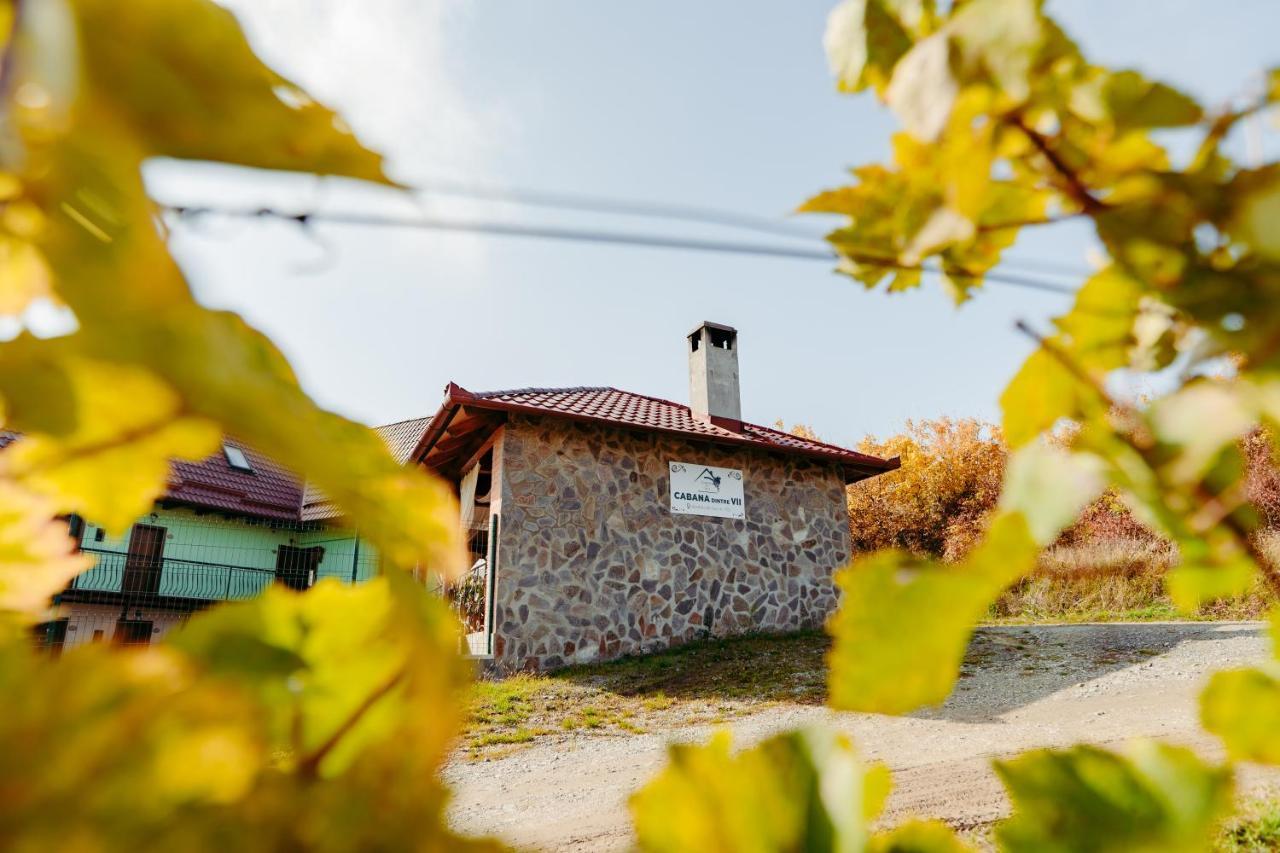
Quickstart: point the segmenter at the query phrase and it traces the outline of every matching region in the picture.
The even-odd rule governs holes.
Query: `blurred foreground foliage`
[[[0,720],[0,846],[14,850],[305,850],[495,848],[449,835],[442,818],[446,794],[436,774],[453,742],[466,678],[454,618],[408,574],[451,575],[462,561],[454,507],[446,485],[397,464],[370,430],[315,407],[274,345],[235,315],[200,307],[168,252],[162,210],[146,195],[141,168],[152,157],[178,158],[388,182],[379,157],[364,148],[335,114],[257,60],[232,13],[206,0],[3,0],[0,11],[0,315],[24,325],[39,309],[62,308],[71,331],[48,338],[24,331],[0,344],[0,396],[4,425],[24,434],[0,455],[0,690],[7,699]],[[171,458],[201,459],[217,449],[223,433],[233,434],[316,482],[380,551],[385,576],[356,588],[322,582],[303,596],[276,588],[256,600],[201,613],[162,647],[129,650],[91,644],[52,660],[30,648],[26,624],[43,614],[50,596],[86,565],[60,518],[77,512],[121,533],[164,492]]]
[[[76,328],[51,339],[24,332],[0,345],[0,392],[5,424],[26,434],[0,457],[0,682],[10,700],[0,721],[0,836],[11,849],[432,849],[492,846],[448,834],[437,771],[453,740],[464,679],[453,619],[401,569],[454,574],[462,551],[447,488],[395,463],[368,430],[314,407],[271,342],[233,315],[199,307],[166,247],[163,214],[144,192],[142,164],[160,156],[392,183],[337,116],[256,59],[231,13],[205,0],[3,0],[0,16],[0,313],[23,320],[37,304],[64,306]],[[939,8],[929,0],[844,0],[831,16],[826,47],[843,90],[873,89],[902,121],[890,165],[856,168],[853,182],[813,197],[803,209],[847,218],[830,236],[844,272],[868,286],[919,287],[924,260],[938,262],[951,295],[970,299],[1021,228],[1079,218],[1091,221],[1109,257],[1005,391],[1003,433],[1014,449],[986,538],[954,566],[901,550],[874,554],[840,574],[845,603],[832,621],[831,695],[837,708],[902,713],[947,697],[974,619],[1108,488],[1144,523],[1177,545],[1185,600],[1238,588],[1260,570],[1278,592],[1280,579],[1260,558],[1242,477],[1241,436],[1280,419],[1280,216],[1280,167],[1239,168],[1222,149],[1234,126],[1280,96],[1277,74],[1262,98],[1211,112],[1165,84],[1091,65],[1034,0],[966,0]],[[302,595],[282,590],[198,616],[166,646],[141,650],[81,648],[51,662],[27,648],[22,628],[83,565],[59,518],[75,511],[121,531],[163,492],[169,459],[207,456],[227,431],[322,487],[379,550],[388,572],[360,588],[322,584]],[[722,737],[703,747],[674,747],[672,764],[632,800],[643,849],[951,851],[964,848],[945,826],[914,821],[883,833],[870,828],[888,789],[887,775],[830,732],[802,730],[735,753]],[[1119,754],[1085,747],[1032,753],[997,765],[1016,808],[996,837],[1008,850],[1199,849],[1228,807],[1232,770],[1150,743]],[[1204,696],[1204,720],[1237,758],[1277,761],[1277,673],[1264,669],[1219,675]],[[1168,369],[1179,378],[1175,390],[1141,407],[1111,397],[1106,380],[1116,370]],[[1195,154],[1176,164],[1152,133],[1174,127],[1198,135]],[[1067,447],[1042,438],[1066,420],[1077,424]]]
[[[1249,435],[1280,420],[1280,164],[1241,167],[1226,146],[1240,122],[1280,101],[1280,71],[1269,71],[1264,92],[1211,108],[1136,71],[1093,65],[1036,0],[842,0],[829,17],[825,48],[841,91],[873,91],[901,122],[889,163],[855,167],[851,181],[810,198],[800,210],[843,219],[827,238],[839,257],[839,271],[868,287],[899,291],[922,286],[927,265],[957,303],[973,298],[1022,230],[1076,219],[1090,223],[1106,256],[1050,330],[1020,326],[1038,345],[1003,393],[1001,434],[1011,450],[997,500],[990,497],[995,446],[966,439],[976,452],[961,459],[965,488],[953,490],[941,470],[897,477],[916,512],[979,529],[959,561],[943,562],[944,539],[918,531],[841,571],[842,605],[830,622],[829,689],[835,708],[898,714],[943,701],[951,691],[973,626],[1005,588],[1034,569],[1038,555],[1104,495],[1177,550],[1169,587],[1182,608],[1242,591],[1260,574],[1273,595],[1280,594],[1280,572],[1264,556],[1244,461]],[[996,764],[1015,811],[995,832],[1004,850],[1199,850],[1210,845],[1213,827],[1230,810],[1231,768],[1210,766],[1186,751],[1147,743],[1120,753],[1085,747],[1032,753]],[[1236,758],[1280,762],[1280,668],[1219,674],[1204,695],[1204,720]],[[1170,390],[1151,401],[1132,402],[1111,393],[1115,374],[1163,371]],[[641,842],[650,849],[679,849],[646,829],[646,804],[689,760],[678,752],[666,774],[636,798]],[[941,831],[903,840],[895,850],[951,850],[960,842]],[[733,807],[707,795],[699,814],[711,827],[734,817]],[[927,440],[965,438],[963,423]],[[807,787],[797,785],[792,806],[811,802]],[[1173,138],[1189,154],[1175,158],[1164,146]],[[728,772],[745,774],[750,763],[740,759]],[[862,849],[823,842],[822,849]]]

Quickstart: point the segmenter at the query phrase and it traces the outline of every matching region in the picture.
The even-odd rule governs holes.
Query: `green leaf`
[[[1259,256],[1271,262],[1280,262],[1280,168],[1270,166],[1262,170],[1242,173],[1233,184],[1234,211],[1231,223],[1231,230]]]
[[[1071,312],[1055,321],[1063,336],[1063,343],[1085,369],[1108,371],[1129,365],[1129,352],[1136,342],[1134,328],[1139,313],[1143,292],[1139,283],[1115,266],[1110,266],[1094,274],[1079,289]]]
[[[311,99],[301,88],[268,68],[252,51],[233,13],[207,0],[133,0],[125,5],[105,0],[74,0],[72,4],[81,32],[94,37],[83,38],[85,74],[100,105],[109,103],[113,119],[129,123],[149,154],[196,160],[212,160],[262,168],[337,175],[387,183],[379,157],[362,146],[336,113]]]
[[[947,27],[958,49],[958,61],[963,85],[983,74],[1014,102],[1021,102],[1029,96],[1031,69],[1045,41],[1046,31],[1037,0],[971,0],[958,8]]]
[[[960,88],[951,70],[951,44],[946,34],[939,32],[916,43],[897,64],[885,93],[888,104],[909,133],[922,142],[932,142],[938,138],[949,119]]]
[[[1165,466],[1168,476],[1178,483],[1197,483],[1210,471],[1223,449],[1234,444],[1257,424],[1257,415],[1251,402],[1229,384],[1214,380],[1200,380],[1156,401],[1151,405],[1149,419],[1158,439],[1169,446],[1173,457]]]
[[[1280,765],[1280,681],[1272,671],[1250,668],[1215,672],[1200,697],[1200,717],[1204,728],[1222,739],[1230,759]]]
[[[0,481],[0,610],[19,614],[32,621],[47,610],[50,596],[64,588],[70,579],[90,566],[93,560],[78,551],[65,522],[53,520],[56,511],[51,500],[24,490],[16,485]]]
[[[1149,81],[1138,72],[1127,70],[1106,75],[1103,96],[1109,115],[1119,131],[1135,129],[1179,127],[1198,123],[1203,117],[1203,111],[1194,99],[1163,83]]]
[[[1003,511],[1022,513],[1036,542],[1043,547],[1052,544],[1060,532],[1076,520],[1082,510],[1103,492],[1106,483],[1101,460],[1092,454],[1067,452],[1042,441],[1025,446],[1012,454],[1007,467],[999,506]]]
[[[816,850],[859,851],[865,848],[869,834],[868,825],[882,806],[890,785],[888,771],[881,765],[865,765],[846,737],[822,729],[810,728],[779,734],[752,748],[733,754],[729,731],[718,732],[706,745],[675,744],[669,747],[669,762],[662,772],[630,798],[639,849],[646,851],[730,850],[741,851]]]
[[[880,0],[843,0],[829,15],[824,40],[829,63],[841,91],[858,92],[870,85],[881,91],[887,84],[894,66],[911,45],[911,40],[901,24]]]
[[[123,653],[99,643],[79,647],[52,661],[27,649],[27,638],[5,637],[0,643],[0,691],[10,699],[0,720],[0,784],[7,793],[0,800],[0,825],[5,827],[6,846],[34,850],[52,849],[74,837],[104,852],[157,845],[165,849],[192,848],[194,839],[213,839],[214,826],[225,833],[229,806],[252,791],[268,757],[253,705],[228,686],[199,679],[196,672],[180,655],[160,647]]]
[[[171,458],[201,459],[217,449],[221,434],[211,421],[189,416],[174,391],[145,370],[80,359],[68,359],[63,362],[76,404],[76,427],[71,433],[59,437],[37,434],[25,436],[0,454],[0,478],[18,482],[26,489],[48,497],[58,513],[76,513],[94,520],[108,530],[121,534],[138,518],[149,511],[165,489]],[[0,377],[0,392],[9,397],[14,381],[30,386],[31,374],[5,371]],[[25,388],[15,399],[21,401],[28,392]]]
[[[1230,810],[1232,795],[1231,769],[1205,766],[1190,750],[1141,740],[1121,754],[1086,745],[1063,750],[1035,750],[1006,761],[996,761],[994,765],[1011,798],[1014,814],[995,829],[1002,850],[1012,853],[1055,851],[1197,851],[1206,850],[1216,822]]]
[[[1024,518],[1017,514],[1003,514],[992,520],[985,540],[960,565],[954,566],[919,559],[900,551],[881,551],[855,561],[835,576],[842,592],[841,605],[827,625],[834,641],[828,656],[829,702],[836,709],[898,714],[944,701],[954,685],[973,626],[994,599],[1009,583],[1032,569],[1039,549]]]
[[[1018,448],[1051,429],[1062,420],[1076,417],[1082,410],[1082,399],[1090,393],[1056,358],[1040,348],[1026,360],[1000,397],[1004,435],[1011,448]]]
[[[1185,613],[1194,613],[1205,603],[1213,600],[1237,597],[1248,591],[1257,574],[1256,568],[1250,560],[1242,558],[1223,566],[1184,564],[1177,566],[1168,573],[1165,580],[1166,588],[1175,606]]]
[[[302,596],[282,587],[272,587],[257,599],[225,605],[194,617],[170,642],[205,665],[213,672],[241,684],[259,696],[273,740],[281,749],[292,749],[298,761],[340,738],[324,758],[323,771],[336,774],[370,744],[387,742],[406,721],[406,683],[418,643],[423,641],[431,666],[445,673],[455,672],[457,634],[446,630],[448,623],[430,608],[420,617],[407,616],[405,608],[425,593],[411,587],[402,590],[406,602],[393,601],[387,577],[352,586],[325,579]],[[418,624],[425,626],[426,640],[417,640]]]
[[[925,258],[945,246],[971,239],[975,232],[974,223],[961,213],[946,207],[938,207],[912,239],[901,258],[903,263],[909,265],[917,265]]]
[[[941,821],[912,819],[889,831],[880,833],[873,837],[867,849],[869,853],[968,853],[974,849],[959,840],[952,829]]]

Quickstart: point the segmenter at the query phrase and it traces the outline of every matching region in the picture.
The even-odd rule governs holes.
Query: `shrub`
[[[882,441],[870,436],[857,447],[861,452],[883,457],[900,456],[901,469],[849,486],[847,497],[852,541],[855,552],[894,546],[928,556],[953,556],[967,549],[967,544],[980,536],[986,517],[998,499],[1007,452],[998,428],[973,418],[908,421],[905,431]]]

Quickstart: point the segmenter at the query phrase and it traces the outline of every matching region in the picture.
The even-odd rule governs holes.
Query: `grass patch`
[[[1252,589],[1240,597],[1207,602],[1196,614],[1184,614],[1173,606],[1165,587],[1166,574],[1176,563],[1176,555],[1163,544],[1114,538],[1085,545],[1053,547],[1044,552],[1035,571],[1005,592],[992,607],[988,618],[994,624],[1029,624],[1057,622],[1253,620],[1263,618],[1270,608],[1270,596],[1259,578]],[[1280,557],[1280,538],[1270,537],[1263,543],[1266,550]]]
[[[824,654],[830,641],[817,631],[785,635],[759,635],[697,642],[645,656],[626,657],[609,663],[570,667],[550,674],[522,674],[502,679],[480,681],[475,685],[463,734],[463,748],[470,757],[481,758],[497,754],[496,747],[528,744],[539,739],[570,736],[635,734],[676,725],[723,722],[781,701],[817,705],[826,700]]]
[[[1253,801],[1243,806],[1238,815],[1225,822],[1220,831],[1214,849],[1223,853],[1235,853],[1245,851],[1280,851],[1280,801]]]

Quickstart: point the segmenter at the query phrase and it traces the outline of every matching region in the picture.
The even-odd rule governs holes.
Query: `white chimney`
[[[688,335],[690,394],[690,407],[695,417],[732,430],[741,430],[741,413],[737,337],[737,331],[732,327],[710,322],[704,322]]]

